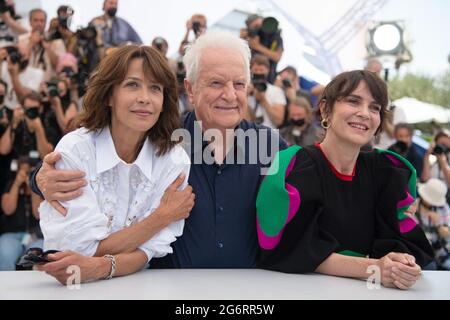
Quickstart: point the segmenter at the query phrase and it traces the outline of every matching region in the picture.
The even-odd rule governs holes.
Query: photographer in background
[[[8,87],[6,83],[0,79],[0,141],[3,136],[6,132],[11,123],[13,115],[13,111],[5,103],[5,96],[7,92]],[[11,158],[10,154],[4,155],[0,154],[0,190],[4,190],[6,181],[7,181],[9,173]],[[1,215],[1,209],[0,212]]]
[[[51,152],[58,141],[58,135],[57,128],[48,124],[43,108],[40,95],[33,91],[25,97],[23,104],[23,108],[16,108],[13,113],[12,123],[7,129],[0,141],[0,154],[6,155],[12,151],[15,158],[22,156],[28,156],[32,158],[38,158],[43,159],[45,155]]]
[[[423,163],[423,156],[421,153],[421,151],[417,145],[413,143],[412,139],[413,137],[413,127],[406,123],[399,123],[395,125],[394,132],[394,136],[396,140],[396,143],[389,147],[389,150],[395,152],[400,155],[407,159],[415,168],[417,173],[417,177],[421,177],[422,173]]]
[[[276,67],[282,56],[284,48],[283,45],[283,40],[281,36],[281,32],[278,28],[278,21],[272,17],[268,17],[264,18],[258,15],[253,14],[248,17],[245,22],[247,27],[240,30],[240,37],[248,41],[249,46],[252,51],[252,56],[259,54],[266,56],[270,62],[268,80],[270,83],[274,83],[276,76]]]
[[[284,122],[286,99],[283,90],[269,83],[268,78],[270,67],[269,59],[265,56],[258,54],[252,57],[251,62],[251,71],[252,79],[251,84],[248,85],[248,111],[250,120],[254,121],[258,124],[264,125],[270,128],[277,128]]]
[[[178,52],[179,52],[180,56],[184,56],[186,47],[190,43],[189,38],[190,33],[191,35],[191,30],[194,35],[194,40],[206,32],[207,26],[207,21],[206,17],[202,14],[194,14],[186,23],[186,32],[184,37],[180,44]]]
[[[446,131],[441,131],[436,134],[434,138],[434,142],[430,146],[424,157],[423,162],[422,181],[427,181],[431,178],[436,178],[444,182],[447,186],[450,186],[450,134]],[[450,205],[450,191],[447,195],[447,201]]]
[[[71,7],[66,5],[61,5],[57,10],[57,17],[52,19],[49,26],[48,33],[48,38],[52,40],[62,39],[65,45],[66,51],[73,53],[75,52],[76,41],[76,37],[75,33],[70,30],[70,26],[74,11]]]
[[[31,32],[20,36],[19,39],[19,44],[23,44],[28,52],[29,62],[30,66],[43,70],[45,74],[44,79],[47,81],[56,75],[55,70],[58,62],[59,56],[66,52],[66,48],[62,39],[46,39],[45,34],[45,28],[47,19],[47,15],[45,11],[41,9],[32,9],[29,14],[29,21],[31,28]]]
[[[287,111],[288,109],[288,118],[286,126],[280,129],[280,134],[289,145],[294,145],[305,146],[312,145],[322,140],[324,136],[324,130],[320,127],[313,126],[311,122],[313,117],[311,105],[305,97],[293,97],[295,98],[288,103]]]
[[[151,46],[160,52],[168,62],[171,69],[175,74],[177,69],[177,64],[176,60],[167,57],[168,47],[168,42],[163,37],[157,36],[159,37],[155,37],[152,41]]]
[[[105,0],[103,3],[103,8],[104,14],[91,20],[90,25],[95,27],[97,32],[102,39],[98,45],[104,45],[105,48],[111,48],[118,47],[127,42],[131,42],[135,44],[142,44],[142,41],[140,37],[131,25],[123,18],[117,17],[118,5],[118,0]]]
[[[44,78],[44,70],[32,67],[29,63],[29,51],[23,43],[16,46],[12,46],[0,49],[1,78],[8,84],[8,91],[5,97],[5,102],[11,107],[15,108],[17,104],[21,103],[24,97],[33,90],[38,90],[39,84]]]
[[[29,173],[32,166],[32,161],[26,157],[22,157],[18,160],[16,176],[8,181],[5,191],[1,197],[1,205],[3,213],[0,217],[0,226],[2,233],[0,237],[0,271],[12,271],[16,270],[16,263],[19,257],[29,248],[34,247],[38,247],[42,248],[43,242],[43,237],[39,225],[39,215],[38,208],[42,200],[39,196],[31,192],[29,185]]]
[[[44,101],[47,100],[47,107],[44,103],[44,108],[46,115],[46,119],[52,128],[57,128],[57,142],[67,133],[75,129],[75,125],[74,120],[78,113],[76,101],[71,100],[71,98],[67,81],[59,79],[50,81],[41,84],[41,95]]]
[[[314,81],[310,81],[304,77],[300,77],[295,67],[290,66],[286,66],[282,71],[280,71],[275,84],[280,87],[284,89],[287,99],[292,101],[296,97],[305,97],[310,103],[313,109],[316,107],[317,100],[324,90],[324,86]]]
[[[176,62],[176,70],[175,72],[177,81],[178,101],[180,114],[182,115],[182,120],[187,115],[194,110],[194,108],[188,96],[184,83],[186,76],[186,69],[184,64],[181,58]]]
[[[27,33],[26,27],[22,26],[21,17],[16,15],[15,9],[15,5],[13,0],[0,0],[0,48],[3,47],[13,45],[17,43],[19,35]]]

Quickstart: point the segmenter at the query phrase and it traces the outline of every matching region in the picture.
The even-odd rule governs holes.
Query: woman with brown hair
[[[374,73],[358,70],[339,74],[326,86],[319,102],[319,118],[325,131],[325,138],[320,144],[304,147],[294,146],[279,152],[272,165],[271,169],[262,184],[257,199],[257,229],[261,251],[259,265],[264,268],[291,273],[316,272],[329,275],[366,279],[373,275],[384,286],[408,289],[419,279],[421,269],[433,262],[433,252],[423,232],[411,216],[411,207],[416,197],[416,172],[409,162],[393,152],[376,149],[369,152],[362,152],[361,148],[380,132],[388,101],[387,85]]]
[[[160,257],[172,252],[170,245],[182,233],[185,220],[193,206],[194,198],[191,187],[186,187],[190,164],[190,159],[181,146],[171,139],[172,132],[180,126],[175,78],[165,60],[156,50],[150,47],[130,45],[116,50],[105,58],[91,77],[78,120],[79,128],[63,137],[55,149],[62,155],[56,166],[60,169],[79,170],[85,172],[88,183],[82,190],[82,194],[75,199],[61,203],[66,210],[66,216],[61,215],[47,200],[40,207],[41,226],[44,237],[44,249],[62,251],[48,256],[50,262],[38,267],[65,285],[68,275],[65,270],[71,265],[78,265],[81,270],[81,281],[86,281],[130,274],[141,269],[154,257]]]

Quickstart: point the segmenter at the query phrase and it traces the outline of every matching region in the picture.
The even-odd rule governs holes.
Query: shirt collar
[[[95,139],[96,145],[97,173],[101,173],[111,169],[121,162],[125,163],[117,154],[112,138],[109,127],[105,127],[99,131]],[[138,156],[134,163],[149,180],[151,180],[152,170],[152,164],[153,146],[147,137]]]

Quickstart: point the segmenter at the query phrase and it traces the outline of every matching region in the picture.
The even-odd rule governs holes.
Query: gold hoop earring
[[[326,130],[330,128],[331,125],[332,124],[325,119],[322,119],[321,124],[322,128],[324,128]]]

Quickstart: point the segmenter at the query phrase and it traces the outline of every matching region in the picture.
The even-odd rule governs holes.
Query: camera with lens
[[[31,120],[35,119],[39,117],[39,112],[38,108],[34,107],[33,108],[29,108],[25,110],[25,116]]]
[[[261,38],[268,37],[274,35],[279,32],[278,28],[279,24],[278,20],[273,17],[266,17],[265,19],[264,17],[262,24],[260,28],[247,28],[248,36],[251,38],[258,36]]]
[[[184,80],[186,77],[186,72],[185,67],[182,61],[178,61],[177,64],[177,68],[176,73],[177,83],[182,86],[184,85]]]
[[[48,95],[51,97],[57,97],[59,94],[58,85],[57,81],[48,81],[47,83],[46,81]]]
[[[192,28],[195,34],[198,35],[200,31],[201,26],[200,22],[196,21],[195,20],[192,24]]]
[[[79,41],[82,42],[94,41],[97,35],[97,31],[95,27],[96,26],[91,25],[84,28],[81,28],[76,31],[76,35]]]
[[[158,37],[156,39],[155,37],[154,43],[155,47],[160,51],[162,51],[163,46],[164,44],[164,40],[162,38]]]
[[[437,144],[434,148],[432,152],[433,155],[442,155],[440,154],[448,153],[450,150],[450,149],[446,147],[447,146],[441,144]]]
[[[404,157],[405,157],[408,152],[409,149],[407,144],[404,142],[402,141],[398,141],[387,149],[390,151],[392,151]]]
[[[22,57],[17,47],[13,46],[9,46],[7,47],[6,48],[7,52],[10,58],[12,64],[16,64],[20,62],[22,58]]]
[[[249,28],[248,31],[248,36],[251,38],[253,38],[259,35],[260,29],[254,28]]]
[[[282,84],[284,88],[291,88],[292,86],[292,84],[290,80],[286,78],[282,80]]]
[[[252,77],[252,83],[255,89],[260,92],[265,92],[267,89],[267,79],[265,75],[261,74],[254,74]]]

